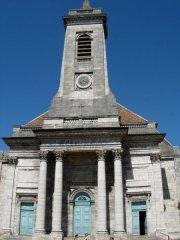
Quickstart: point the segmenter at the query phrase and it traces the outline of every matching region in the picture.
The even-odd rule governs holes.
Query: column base
[[[109,240],[109,235],[107,231],[98,231],[97,234],[97,239],[100,240]]]
[[[126,232],[124,231],[114,231],[114,236],[121,236],[126,234]]]
[[[114,231],[114,232],[113,236],[114,240],[128,240],[127,233],[124,231]]]
[[[32,237],[32,240],[46,240],[47,238],[47,236],[44,231],[35,231]]]
[[[62,231],[53,231],[52,233],[51,231],[50,238],[52,240],[63,240],[64,239],[64,235]]]

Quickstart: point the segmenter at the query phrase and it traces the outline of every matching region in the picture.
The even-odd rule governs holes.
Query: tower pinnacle
[[[90,0],[84,0],[83,4],[83,8],[82,6],[83,10],[87,10],[91,9],[91,7],[89,1]]]

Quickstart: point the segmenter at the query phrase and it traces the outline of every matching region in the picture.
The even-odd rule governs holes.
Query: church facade
[[[108,36],[107,17],[100,9],[92,9],[86,0],[82,9],[71,10],[63,19],[66,30],[60,82],[60,87],[52,102],[48,111],[35,119],[24,125],[13,127],[13,136],[3,138],[4,142],[10,147],[9,151],[0,153],[0,238],[8,239],[12,236],[16,239],[28,236],[33,239],[58,239],[89,236],[98,239],[108,239],[112,237],[119,239],[142,235],[164,239],[180,239],[180,151],[172,146],[165,138],[165,134],[157,132],[157,124],[143,118],[117,103],[109,87],[107,66],[105,41]]]

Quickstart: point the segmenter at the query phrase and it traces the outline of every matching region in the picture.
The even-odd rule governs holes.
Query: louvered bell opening
[[[81,61],[82,60],[91,60],[91,38],[89,36],[85,35],[81,36],[80,36],[78,40],[77,58],[77,59]]]

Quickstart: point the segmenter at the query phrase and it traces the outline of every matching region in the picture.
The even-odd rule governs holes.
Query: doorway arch
[[[73,219],[73,229],[74,235],[78,234],[80,236],[84,236],[87,234],[91,234],[91,200],[90,196],[86,193],[85,192],[81,192],[77,194],[76,194],[74,198],[74,202]]]

